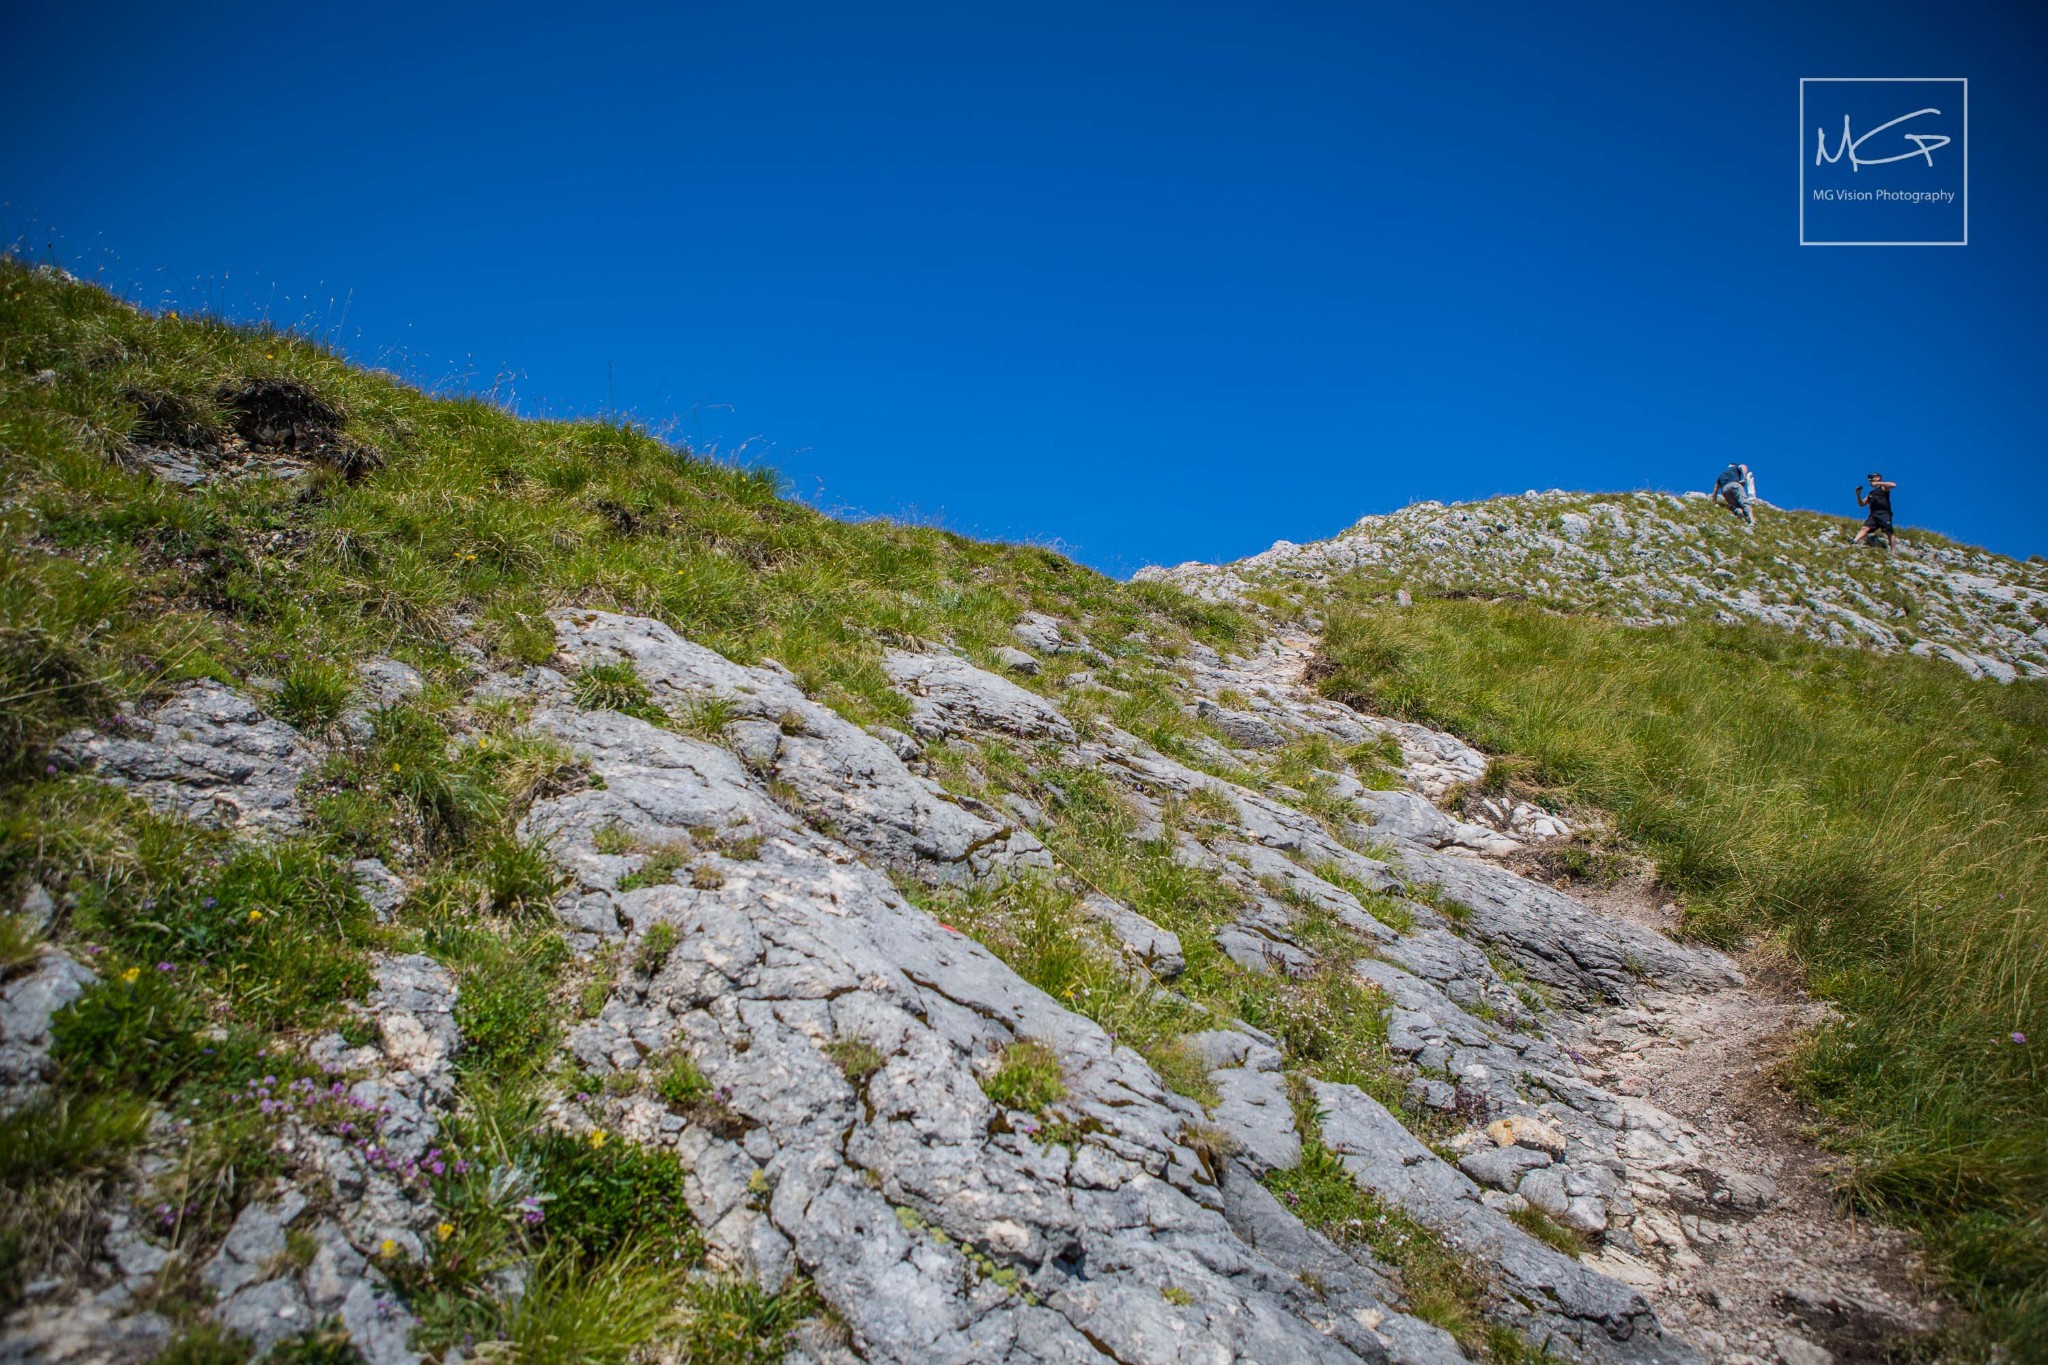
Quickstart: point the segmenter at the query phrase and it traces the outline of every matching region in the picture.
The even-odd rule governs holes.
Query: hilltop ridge
[[[1703,493],[1586,494],[1552,490],[1456,504],[1422,502],[1389,514],[1368,516],[1328,540],[1306,544],[1285,542],[1228,565],[1186,564],[1140,570],[1138,580],[1175,583],[1212,602],[1255,600],[1258,589],[1353,574],[1429,590],[1521,595],[1558,610],[1601,614],[1639,626],[1702,619],[1761,621],[1833,644],[1943,658],[1972,675],[2005,681],[2048,676],[2048,563],[2023,562],[1911,529],[1902,530],[1895,555],[1849,544],[1855,521],[1760,504],[1753,532]]]

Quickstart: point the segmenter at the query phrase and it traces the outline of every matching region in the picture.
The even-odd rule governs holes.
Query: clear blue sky
[[[2048,20],[2023,5],[1234,6],[539,6],[513,2],[461,13],[420,6],[14,6],[0,50],[0,229],[141,300],[313,323],[355,356],[427,381],[488,387],[502,370],[523,411],[561,415],[620,410],[777,465],[797,494],[829,509],[920,515],[970,533],[1050,541],[1111,572],[1325,536],[1369,511],[1532,488],[1701,487],[1732,456],[1754,464],[1766,499],[1849,512],[1853,482],[1874,467],[1899,480],[1900,517],[2015,554],[2048,551],[2042,399],[2048,334]],[[1953,250],[1798,247],[1799,76],[1969,76],[1971,245]]]

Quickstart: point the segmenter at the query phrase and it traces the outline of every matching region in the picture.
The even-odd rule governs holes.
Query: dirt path
[[[1545,1030],[1579,1062],[1581,1078],[1616,1094],[1641,1098],[1669,1115],[1703,1156],[1692,1181],[1664,1179],[1656,1205],[1640,1201],[1631,1228],[1594,1246],[1582,1259],[1644,1292],[1669,1328],[1712,1360],[1739,1365],[1819,1365],[1892,1360],[1942,1319],[1942,1302],[1925,1275],[1912,1236],[1852,1214],[1834,1197],[1830,1158],[1805,1135],[1813,1119],[1774,1082],[1777,1070],[1801,1035],[1825,1020],[1828,1007],[1804,994],[1783,958],[1754,953],[1740,959],[1747,985],[1711,991],[1652,990],[1630,1005],[1553,1012]],[[1322,704],[1304,679],[1314,642],[1284,637],[1269,642],[1248,664],[1262,691],[1282,709]],[[1561,886],[1589,908],[1675,934],[1678,915],[1644,877],[1605,890]],[[1525,839],[1522,849],[1492,855],[1492,860],[1528,873],[1539,847]],[[1443,794],[1443,773],[1410,778],[1432,798]],[[1437,760],[1465,747],[1448,738],[1430,757]],[[1504,809],[1494,823],[1506,833],[1521,833]]]

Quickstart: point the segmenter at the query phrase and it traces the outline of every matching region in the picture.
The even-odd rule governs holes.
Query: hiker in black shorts
[[[1860,485],[1856,490],[1857,505],[1868,509],[1866,520],[1854,538],[1853,544],[1864,544],[1874,534],[1882,536],[1888,551],[1894,549],[1894,535],[1891,490],[1897,486],[1894,482],[1886,481],[1879,473],[1871,473],[1868,477],[1868,496]]]

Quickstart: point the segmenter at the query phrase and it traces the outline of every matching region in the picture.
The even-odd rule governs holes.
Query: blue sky
[[[308,323],[358,357],[443,386],[493,387],[536,414],[626,413],[783,470],[794,493],[828,509],[921,516],[969,533],[1046,541],[1112,573],[1329,535],[1368,511],[1531,488],[1703,487],[1731,457],[1754,464],[1766,499],[1852,513],[1853,482],[1873,467],[1899,480],[1900,517],[2017,555],[2048,551],[2042,427],[2048,22],[2011,5],[1395,6],[531,6],[20,6],[0,56],[0,230],[142,301]],[[1803,248],[1798,245],[1799,76],[1969,76],[1970,245],[1962,248]]]

